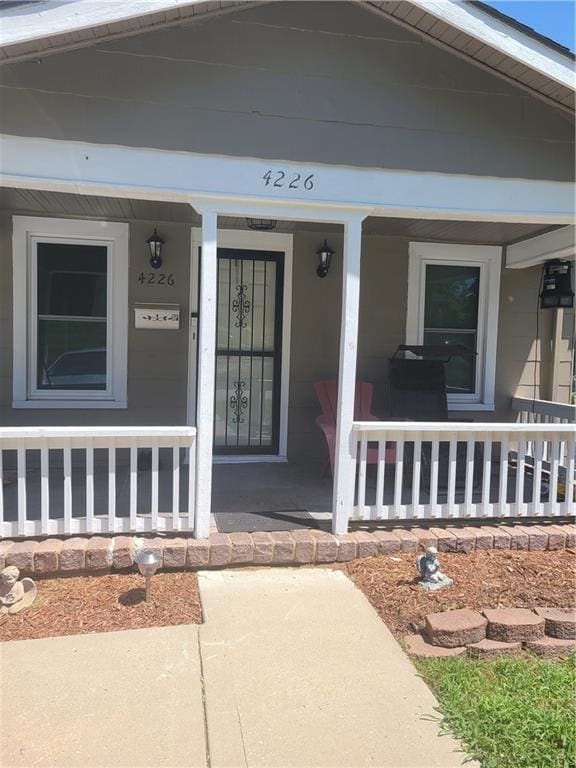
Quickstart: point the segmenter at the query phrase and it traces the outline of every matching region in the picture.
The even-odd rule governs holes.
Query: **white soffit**
[[[488,15],[480,8],[470,3],[465,3],[460,0],[410,0],[411,4],[432,15],[456,29],[478,40],[492,48],[564,86],[574,90],[576,85],[574,64],[569,57],[538,40],[509,25],[504,21]]]
[[[506,268],[519,269],[534,266],[555,259],[574,259],[576,252],[576,226],[566,226],[547,233],[523,240],[506,247]]]

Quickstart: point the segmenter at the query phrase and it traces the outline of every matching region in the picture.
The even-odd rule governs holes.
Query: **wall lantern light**
[[[574,291],[572,290],[571,275],[571,263],[567,261],[554,260],[545,263],[542,285],[542,290],[540,294],[540,305],[542,309],[551,308],[572,308],[574,304]]]
[[[145,601],[149,603],[150,599],[151,577],[155,574],[160,564],[160,557],[152,552],[147,552],[140,550],[135,555],[134,560],[138,567],[140,574],[144,576],[146,580],[145,597]]]
[[[247,218],[247,225],[249,229],[256,231],[270,231],[276,228],[277,221],[275,220],[255,218]]]
[[[154,232],[146,241],[150,250],[150,266],[154,269],[159,269],[162,265],[162,257],[161,255],[163,246],[165,241],[158,235],[156,227],[154,228]]]
[[[318,266],[316,272],[318,277],[322,278],[326,277],[330,268],[332,256],[334,255],[334,251],[329,247],[326,240],[324,240],[324,244],[317,250],[316,254],[318,257]]]

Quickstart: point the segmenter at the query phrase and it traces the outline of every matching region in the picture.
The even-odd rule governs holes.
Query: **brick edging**
[[[63,574],[77,572],[98,572],[127,569],[133,567],[135,547],[158,553],[165,569],[198,569],[214,567],[262,565],[298,565],[346,562],[379,554],[414,553],[430,545],[436,546],[439,552],[468,552],[495,549],[538,551],[576,548],[576,524],[569,524],[533,526],[513,525],[466,527],[418,527],[388,530],[358,531],[339,536],[318,530],[304,529],[289,532],[212,534],[207,540],[181,536],[137,535],[100,536],[18,541],[0,540],[0,569],[13,564],[26,574]]]

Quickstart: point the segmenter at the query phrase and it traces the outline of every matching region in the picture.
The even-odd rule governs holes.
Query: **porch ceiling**
[[[187,223],[193,226],[201,226],[201,218],[190,205],[181,203],[93,196],[10,188],[0,188],[0,212],[28,215],[98,218],[114,220],[140,220],[155,223]],[[368,217],[363,226],[364,234],[398,237],[416,240],[480,244],[507,244],[549,231],[551,227],[545,227],[541,224],[524,224],[415,219]],[[307,231],[327,232],[340,230],[340,226],[322,223],[286,221],[278,221],[276,231],[282,232]],[[246,229],[246,218],[232,217],[221,217],[222,228]]]

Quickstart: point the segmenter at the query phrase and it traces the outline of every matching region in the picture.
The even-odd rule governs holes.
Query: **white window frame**
[[[71,409],[88,408],[127,408],[128,274],[129,224],[113,222],[70,219],[13,216],[13,408]],[[41,390],[37,388],[36,368],[37,362],[37,255],[36,246],[38,242],[101,245],[107,248],[107,390],[96,391],[76,390]]]
[[[453,411],[482,410],[495,410],[495,384],[502,247],[496,246],[410,242],[409,250],[408,299],[406,329],[406,344],[423,345],[424,331],[425,280],[426,266],[430,264],[452,266],[477,266],[480,270],[476,373],[475,392],[465,394],[448,394],[448,408]]]

